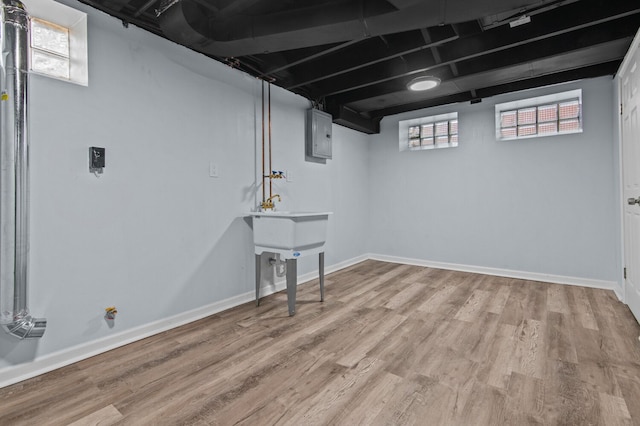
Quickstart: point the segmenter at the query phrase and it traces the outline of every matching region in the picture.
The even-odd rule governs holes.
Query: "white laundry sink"
[[[313,212],[265,211],[263,212],[253,212],[249,213],[253,218],[253,229],[255,253],[270,252],[277,253],[287,258],[294,258],[322,252],[325,244],[328,218],[333,212]]]

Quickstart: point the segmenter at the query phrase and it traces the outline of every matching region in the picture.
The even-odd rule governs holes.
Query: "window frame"
[[[574,90],[498,104],[495,107],[495,123],[496,139],[505,141],[546,137],[580,133],[583,131],[582,89]],[[562,104],[577,103],[577,112],[575,116],[567,117],[562,117],[561,110]],[[554,119],[540,119],[541,109],[546,108],[551,109],[553,107]],[[561,130],[561,124],[577,120],[577,128],[568,130]],[[541,125],[551,126],[551,122],[555,124],[555,131],[551,131],[540,133]],[[521,124],[521,116],[526,116],[528,112],[532,112],[533,119]],[[505,136],[505,130],[510,130],[511,135]],[[503,124],[507,121],[509,125]],[[507,115],[511,116],[506,120]]]
[[[458,111],[449,113],[423,117],[409,120],[404,120],[399,122],[399,151],[419,151],[446,148],[454,148],[458,146],[459,142],[459,124]],[[437,125],[441,126],[446,123],[446,134],[438,134]],[[438,142],[438,138],[441,139],[446,136],[447,142]],[[427,135],[425,135],[425,129],[430,128],[433,130]],[[411,137],[409,132],[417,133],[418,137]],[[455,123],[455,132],[452,132],[453,127],[452,123]],[[430,138],[431,142],[427,142]]]

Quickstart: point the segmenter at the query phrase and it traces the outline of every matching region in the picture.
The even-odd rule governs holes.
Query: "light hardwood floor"
[[[320,304],[317,281],[300,286],[296,317],[288,317],[284,292],[264,298],[259,309],[250,303],[0,390],[0,425],[124,424],[129,425],[313,425],[625,425],[640,424],[640,327],[628,309],[609,291],[543,283],[371,261],[367,261],[326,277],[326,301]]]

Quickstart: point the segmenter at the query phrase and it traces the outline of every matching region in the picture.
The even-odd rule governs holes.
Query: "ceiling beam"
[[[156,22],[142,19],[132,19],[132,12],[127,11],[127,7],[122,7],[118,6],[117,8],[110,8],[96,0],[78,0],[78,1],[110,15],[121,21],[125,27],[132,23],[133,23],[140,28],[162,37],[162,34]],[[113,4],[110,5],[113,7]]]
[[[399,114],[405,112],[423,109],[441,105],[452,104],[470,101],[473,98],[470,92],[461,92],[446,96],[430,99],[423,100],[405,104],[372,111],[368,114],[374,118],[381,118],[390,115]]]
[[[383,89],[403,103],[409,95],[412,99],[440,97],[439,93],[448,94],[455,92],[469,91],[473,89],[477,90],[487,84],[504,84],[516,80],[576,69],[582,67],[588,67],[601,63],[606,63],[623,58],[634,36],[630,35],[626,38],[608,41],[599,45],[589,46],[571,51],[564,51],[555,55],[540,57],[533,59],[511,55],[515,58],[493,65],[488,62],[482,67],[475,68],[473,72],[443,81],[440,87],[429,92],[408,94],[403,97],[398,97],[398,93],[406,93],[405,88],[390,83]],[[345,104],[361,111],[375,108],[367,108],[366,105],[375,105],[376,99],[385,97],[389,94],[375,96],[363,97],[348,102],[342,97],[328,97],[327,100],[339,104]]]
[[[561,83],[583,79],[594,78],[608,75],[613,76],[621,64],[622,59],[608,62],[558,73],[550,74],[524,80],[483,88],[477,91],[480,98],[486,98],[500,94],[546,86]]]
[[[376,134],[380,132],[380,124],[381,118],[376,118],[366,117],[342,105],[328,104],[326,113],[327,112],[332,115],[332,121],[337,124],[368,134]]]
[[[356,40],[352,40],[327,49],[323,50],[319,52],[302,58],[291,62],[281,66],[269,70],[265,72],[258,76],[258,78],[262,78],[268,76],[272,76],[277,73],[304,63],[315,60],[353,45],[360,43],[363,39],[358,39]]]
[[[605,75],[611,75],[615,73],[621,62],[617,60],[587,67],[565,71],[497,85],[485,87],[476,90],[476,97],[473,96],[471,92],[464,92],[438,98],[424,100],[397,106],[370,111],[369,114],[373,119],[402,113],[436,106],[463,102],[495,96],[500,94],[507,93],[582,79],[598,77]]]
[[[573,52],[582,52],[586,55],[590,51],[605,58],[614,52],[624,55],[633,38],[633,34],[620,26],[611,27],[616,31],[611,33],[599,32],[577,34],[568,34],[552,39],[537,42],[530,45],[525,49],[515,48],[504,52],[494,53],[480,58],[476,58],[458,63],[459,75],[461,77],[483,73],[495,69],[499,69],[517,64],[530,63],[543,59],[556,57],[560,61],[565,57]],[[565,62],[570,58],[565,58]],[[587,40],[589,36],[593,37]]]
[[[133,16],[135,17],[133,18],[137,18],[148,9],[157,2],[161,0],[148,0],[146,3],[137,10],[136,11]]]
[[[129,0],[103,0],[102,2],[104,7],[117,12],[122,10],[127,6],[129,5]]]
[[[438,46],[433,46],[429,48],[436,63],[441,63],[442,61]],[[458,71],[455,63],[451,63],[449,64],[451,71],[454,76],[458,76]],[[422,35],[426,43],[430,43],[431,39],[430,34],[426,31],[422,31]],[[455,32],[455,27],[454,30]]]
[[[361,46],[341,52],[342,55],[330,63],[318,64],[309,64],[309,68],[296,70],[296,74],[301,76],[289,82],[284,88],[291,90],[303,86],[340,76],[347,73],[356,72],[364,68],[409,54],[423,51],[435,46],[450,42],[459,38],[451,25],[427,29],[434,34],[430,43],[418,42],[408,34],[387,35],[386,39],[390,40],[389,44],[383,43],[378,37],[367,40],[368,45]]]
[[[453,63],[459,63],[477,58],[483,58],[489,55],[524,46],[528,49],[536,42],[554,38],[567,40],[568,46],[577,45],[579,39],[593,39],[592,35],[601,31],[614,32],[618,31],[619,37],[634,33],[640,23],[640,7],[632,11],[627,11],[599,19],[592,24],[584,22],[585,16],[577,21],[570,18],[563,20],[570,26],[546,34],[544,29],[550,26],[551,22],[541,22],[527,31],[528,36],[520,34],[510,37],[500,27],[474,37],[461,39],[450,42],[441,51],[442,62],[438,64],[435,60],[424,55],[406,55],[402,64],[380,64],[376,67],[369,67],[364,75],[346,75],[339,79],[333,79],[322,84],[313,86],[312,95],[318,97],[339,96],[347,102],[397,91],[392,85],[380,85],[383,83],[396,80],[395,87],[403,87],[413,75],[427,71],[431,73],[436,68]],[[626,29],[624,35],[620,35],[619,29]],[[573,50],[570,46],[566,50]],[[385,79],[380,78],[383,74]]]

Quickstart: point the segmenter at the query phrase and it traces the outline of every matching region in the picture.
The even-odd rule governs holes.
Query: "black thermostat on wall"
[[[90,164],[90,168],[89,166],[91,172],[96,172],[101,173],[105,165],[105,148],[99,147],[90,147],[89,150]]]

